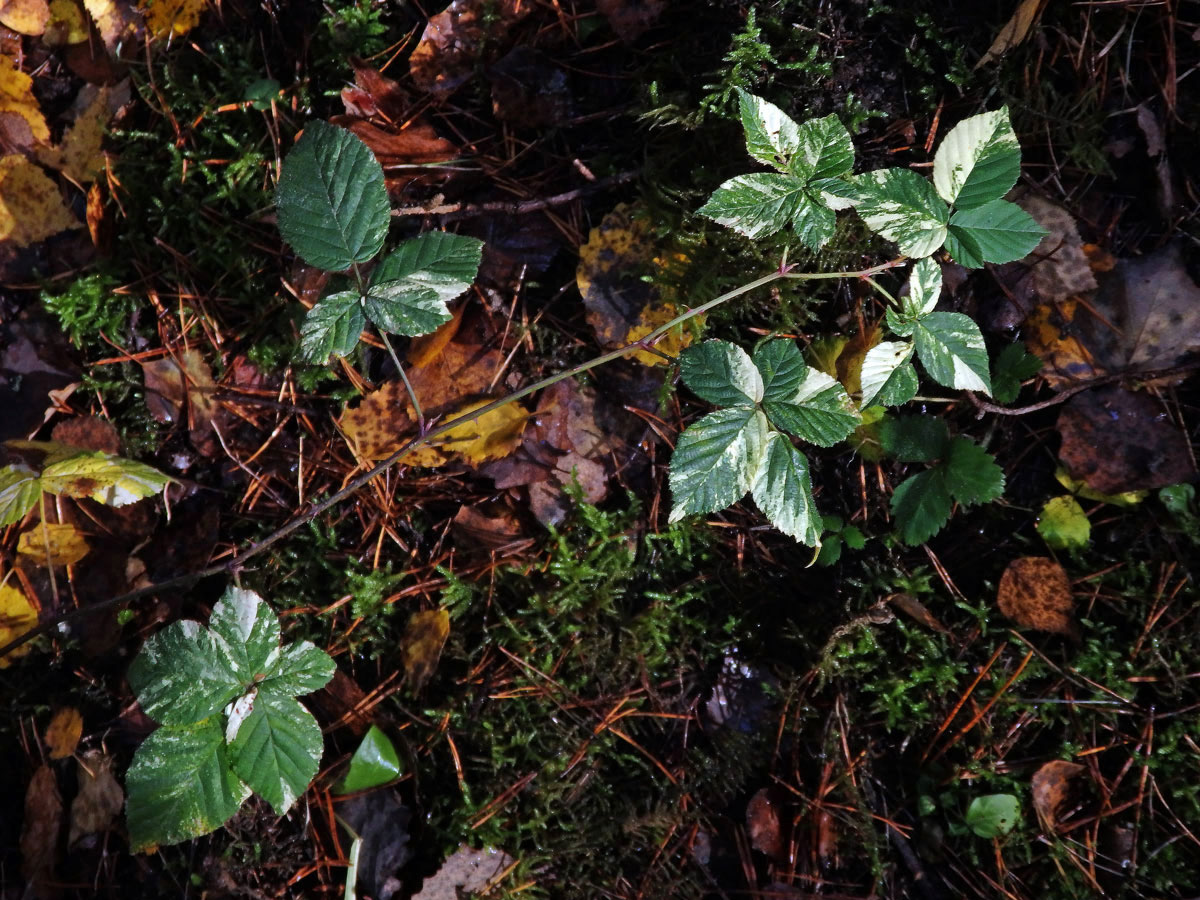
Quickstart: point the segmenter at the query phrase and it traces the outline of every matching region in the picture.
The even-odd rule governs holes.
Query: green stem
[[[385,331],[379,328],[379,334],[393,360],[414,410],[417,419],[419,435],[424,435],[426,431],[426,422],[415,391],[405,372],[404,368]]]
[[[648,349],[674,328],[731,300],[779,280],[815,280],[839,278],[866,278],[901,264],[906,260],[902,258],[870,268],[852,272],[818,273],[793,273],[784,268],[727,292],[699,306],[685,311],[639,340],[531,384],[470,412],[439,424],[413,438],[366,472],[354,478],[343,488],[294,517],[269,535],[247,547],[233,559],[196,572],[170,579],[64,613],[0,647],[0,658],[39,635],[57,628],[59,624],[81,615],[121,605],[151,594],[193,583],[200,579],[221,574],[236,575],[248,562],[304,525],[350,497],[371,481],[388,470],[414,449],[462,425],[567,379],[572,378],[638,351]]]

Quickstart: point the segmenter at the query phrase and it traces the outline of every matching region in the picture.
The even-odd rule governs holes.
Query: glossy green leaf
[[[1087,546],[1090,540],[1090,521],[1075,497],[1065,495],[1049,500],[1044,506],[1038,517],[1036,528],[1050,548],[1058,550],[1071,549],[1080,549]]]
[[[944,463],[946,486],[954,500],[966,507],[997,500],[1003,493],[1005,482],[1004,474],[992,455],[969,439],[961,436],[956,436],[951,440],[947,457]]]
[[[949,221],[947,248],[956,261],[965,266],[975,268],[981,267],[985,262],[999,264],[1022,259],[1032,251],[1047,233],[1031,216],[1017,205],[1004,200],[994,200],[981,206],[955,212]]]
[[[966,815],[966,823],[978,837],[990,839],[1008,834],[1020,820],[1020,802],[1016,796],[1009,794],[996,794],[977,797],[970,803]]]
[[[886,406],[893,406],[905,404],[916,394],[918,387],[916,374],[910,361],[913,353],[913,344],[905,342],[882,342],[868,350],[863,360],[860,377],[862,392],[860,406],[865,407],[875,403]]]
[[[856,196],[854,204],[858,213],[870,228],[885,238],[898,244],[901,254],[916,258],[929,256],[942,245],[946,238],[949,210],[928,181],[911,170],[892,168],[864,173],[853,180]]]
[[[372,285],[403,281],[433,290],[442,301],[447,302],[455,299],[469,289],[477,276],[482,254],[483,242],[475,238],[445,232],[431,231],[405,241],[383,259],[372,274]]]
[[[364,311],[368,319],[383,331],[406,336],[418,336],[430,333],[453,317],[446,304],[433,289],[403,280],[371,284],[362,300]]]
[[[233,670],[242,685],[247,685],[264,676],[273,668],[279,655],[280,627],[274,611],[254,592],[231,585],[214,606],[208,627],[213,635],[223,641]]]
[[[399,776],[401,767],[397,752],[392,742],[384,732],[376,726],[372,725],[352,757],[346,775],[334,793],[345,794],[365,790],[387,784]]]
[[[680,356],[680,370],[683,381],[696,395],[709,402],[722,407],[753,405],[762,399],[764,388],[763,379],[750,357],[743,349],[727,341],[711,340],[686,348]]]
[[[933,462],[945,457],[949,451],[950,435],[945,421],[938,417],[925,415],[901,415],[887,417],[879,424],[878,435],[882,449],[888,455],[902,462]]]
[[[175,844],[216,830],[235,814],[251,791],[232,772],[219,716],[185,726],[163,727],[150,734],[137,749],[125,780],[127,796],[126,812],[131,848],[136,852],[157,845]]]
[[[756,504],[773,526],[782,532],[809,546],[819,546],[822,520],[815,507],[807,459],[781,433],[773,431],[767,435],[766,446],[752,486],[752,495]]]
[[[300,344],[297,356],[303,361],[324,365],[331,355],[342,357],[349,355],[354,349],[367,322],[360,297],[357,291],[344,291],[324,297],[309,311],[301,327]]]
[[[1035,356],[1028,353],[1023,344],[1019,342],[1006,346],[996,357],[992,366],[992,376],[993,396],[997,403],[1006,404],[1014,402],[1019,394],[1022,382],[1036,375],[1042,367],[1042,361]]]
[[[804,381],[808,369],[802,354],[793,340],[775,338],[762,344],[753,352],[753,363],[761,375],[763,386],[763,391],[760,399],[771,400],[785,400],[795,395]]]
[[[743,406],[715,411],[689,426],[680,436],[670,462],[669,482],[673,500],[670,522],[677,521],[689,514],[716,512],[740,500],[751,488],[764,450],[768,431],[766,419],[756,408]]]
[[[951,497],[945,483],[945,476],[941,467],[935,467],[908,478],[895,489],[891,502],[891,511],[901,540],[912,547],[921,544],[937,533],[949,519],[952,506]]]
[[[165,725],[187,725],[217,714],[232,700],[244,692],[247,687],[235,667],[231,649],[223,640],[192,619],[175,622],[150,637],[129,668],[128,680],[144,712],[153,719]]]
[[[858,426],[861,420],[859,412],[841,384],[818,369],[806,369],[803,381],[793,390],[786,393],[781,391],[763,400],[763,408],[771,422],[778,427],[804,440],[819,446],[830,447],[840,442]]]
[[[20,521],[37,503],[42,492],[37,473],[22,465],[11,465],[0,469],[0,525],[9,525]]]
[[[795,216],[803,203],[810,202],[806,194],[803,180],[789,175],[766,173],[755,173],[736,177],[722,184],[698,212],[752,239],[768,236],[785,227]]]
[[[1012,188],[1019,176],[1020,166],[1020,148],[1010,123],[1007,106],[998,110],[977,115],[958,123],[943,140],[935,156],[933,178],[937,191],[944,200],[960,209],[970,209],[1000,198]]]
[[[809,174],[804,157],[795,160],[800,149],[799,125],[776,105],[738,88],[740,114],[745,134],[747,149],[752,157],[781,171],[805,177]],[[800,167],[800,171],[792,170],[794,160]]]
[[[917,355],[928,374],[937,382],[949,388],[980,391],[990,395],[991,387],[986,349],[982,335],[977,324],[963,313],[932,312],[918,320],[914,329],[914,342]]]
[[[369,261],[381,250],[390,224],[390,211],[382,168],[364,142],[349,131],[319,120],[308,123],[303,134],[284,161],[276,195],[278,227],[283,237],[304,261],[315,267],[331,271],[344,271],[354,264]]]
[[[336,672],[336,665],[331,656],[308,641],[302,641],[284,646],[281,653],[277,656],[273,667],[259,683],[260,691],[281,695],[296,696],[311,693],[325,686]]]
[[[229,748],[232,769],[248,786],[269,802],[278,816],[284,814],[307,788],[319,769],[323,743],[320,727],[310,713],[295,698],[260,692]]]

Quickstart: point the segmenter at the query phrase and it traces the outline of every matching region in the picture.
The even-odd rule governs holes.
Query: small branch
[[[1077,394],[1096,387],[1127,380],[1146,382],[1158,379],[1191,373],[1200,368],[1199,362],[1157,370],[1150,370],[1138,372],[1124,372],[1099,377],[1078,383],[1061,391],[1054,396],[1043,401],[1023,407],[1013,408],[1003,407],[982,399],[971,391],[964,391],[965,395],[979,411],[978,418],[989,412],[997,415],[1018,416],[1035,412],[1061,404]]]
[[[392,216],[432,215],[440,217],[444,222],[492,214],[521,215],[563,205],[590,194],[599,192],[637,179],[639,172],[626,172],[597,180],[593,183],[580,188],[544,198],[521,201],[497,201],[478,204],[455,203],[424,206],[401,207],[392,210]]]

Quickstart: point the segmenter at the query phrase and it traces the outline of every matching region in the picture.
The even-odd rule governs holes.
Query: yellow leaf
[[[206,0],[139,0],[139,8],[144,12],[147,29],[152,36],[157,39],[184,35],[195,26],[206,7]]]
[[[0,0],[0,23],[18,33],[33,36],[41,35],[45,31],[50,12],[46,0]]]
[[[121,0],[83,0],[83,5],[91,17],[107,50],[111,53],[115,51],[119,42],[134,21],[134,16],[130,8]]]
[[[81,43],[90,37],[87,21],[76,0],[49,0],[49,18],[41,41],[48,46],[60,46]]]
[[[1073,479],[1064,468],[1060,466],[1055,470],[1055,479],[1065,488],[1077,496],[1086,499],[1122,507],[1128,507],[1140,503],[1150,493],[1145,490],[1132,491],[1111,495],[1102,493],[1091,488],[1082,480]]]
[[[97,451],[84,451],[46,466],[42,473],[41,484],[44,491],[79,498],[85,497],[109,506],[119,507],[156,494],[170,481],[169,477],[148,466],[137,462]]]
[[[519,444],[530,414],[524,407],[516,403],[511,403],[451,429],[435,440],[435,448],[442,452],[459,454],[468,463],[477,465],[487,461],[501,458],[512,452]],[[492,401],[486,399],[469,403],[446,416],[448,420],[457,418],[485,406]]]
[[[37,625],[38,621],[37,612],[18,588],[5,584],[0,584],[0,645],[4,645],[21,636]],[[0,668],[9,667],[12,659],[28,654],[32,649],[32,643],[27,643],[0,658]]]
[[[637,322],[626,335],[625,342],[632,343],[645,337],[677,316],[678,312],[673,304],[668,303],[661,306],[642,310]],[[673,328],[654,345],[660,352],[674,358],[693,342],[693,331],[687,327],[687,323],[682,323]],[[629,357],[647,366],[669,365],[671,361],[647,350],[637,350]]]
[[[64,204],[58,188],[39,167],[19,155],[0,157],[0,240],[8,239],[17,247],[26,247],[69,228],[79,227],[80,223],[73,217]]]
[[[405,672],[406,681],[414,693],[419,692],[435,669],[443,647],[449,633],[450,617],[445,609],[417,611],[411,616],[401,641],[401,651]]]
[[[1047,0],[1021,0],[1016,10],[1010,19],[1001,29],[985,54],[975,65],[976,70],[1002,56],[1009,50],[1021,44],[1026,39],[1032,26],[1039,18]]]
[[[45,524],[39,523],[30,530],[21,534],[18,540],[17,553],[30,557],[34,563],[41,565],[62,566],[74,565],[86,556],[90,548],[83,536],[71,524]]]
[[[82,736],[83,722],[81,713],[73,707],[62,707],[55,712],[44,734],[44,740],[47,746],[49,758],[53,760],[64,759],[72,756]]]
[[[830,335],[814,340],[806,349],[804,355],[808,364],[834,379],[838,379],[838,360],[850,339],[842,335]]]
[[[32,93],[32,78],[18,70],[13,60],[6,56],[0,56],[0,112],[15,112],[26,120],[32,132],[34,139],[41,142],[48,142],[50,138],[48,126]]]
[[[89,85],[82,89],[94,91],[93,97],[65,133],[62,142],[57,147],[42,149],[38,155],[39,162],[59,170],[77,185],[81,187],[94,181],[105,168],[105,158],[102,148],[106,125],[109,119],[108,98],[109,90],[104,87],[96,88]]]

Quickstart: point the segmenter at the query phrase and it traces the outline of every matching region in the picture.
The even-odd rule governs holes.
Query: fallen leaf
[[[648,350],[637,350],[628,357],[647,366],[665,366],[672,365],[683,349],[692,344],[693,334],[684,323],[672,329],[654,344],[659,353]],[[676,317],[679,313],[674,304],[665,303],[660,306],[643,308],[637,320],[624,337],[622,344],[631,344],[641,340]],[[667,358],[659,354],[666,354]]]
[[[356,869],[358,896],[387,900],[406,895],[401,893],[397,876],[400,870],[412,856],[409,827],[412,816],[411,811],[399,799],[394,790],[367,791],[338,802],[338,816],[355,837],[351,853],[357,860]]]
[[[31,894],[35,897],[47,897],[52,889],[49,884],[54,881],[54,871],[59,853],[59,844],[63,821],[63,804],[54,770],[47,764],[43,764],[34,772],[25,794],[24,813],[20,842],[22,861],[21,871],[32,888]]]
[[[0,159],[0,241],[7,240],[17,247],[25,247],[63,231],[81,225],[67,209],[57,186],[46,176],[41,168],[20,156],[7,156]]]
[[[494,503],[484,507],[462,505],[452,521],[455,538],[456,548],[464,552],[483,550],[489,552],[498,551],[524,541],[527,537],[515,511],[499,504]]]
[[[21,591],[13,585],[0,583],[0,645],[4,645],[20,637],[38,624],[38,613]],[[33,648],[33,644],[29,642],[0,657],[0,669],[9,667],[14,659],[28,654]]]
[[[62,142],[56,147],[43,149],[38,155],[39,161],[45,165],[58,170],[80,188],[91,183],[105,170],[105,157],[102,147],[106,126],[112,114],[109,104],[110,89],[86,84],[80,91],[81,98],[85,98],[85,103],[73,123],[65,132]]]
[[[419,693],[436,668],[444,644],[449,634],[450,622],[449,613],[444,609],[417,611],[410,619],[400,643],[400,647],[406,681],[413,694]]]
[[[143,11],[148,32],[154,39],[164,39],[169,37],[185,35],[198,24],[201,15],[207,7],[207,0],[139,0],[139,8]]]
[[[746,810],[746,827],[752,848],[762,853],[773,861],[782,862],[786,860],[786,850],[782,830],[782,823],[780,811],[781,799],[771,788],[761,788],[751,797]]]
[[[933,630],[943,634],[950,634],[949,630],[930,612],[928,608],[913,595],[906,593],[895,593],[886,597],[885,601],[906,614],[919,623]]]
[[[1010,50],[1024,42],[1034,24],[1038,21],[1048,0],[1021,0],[1015,12],[998,33],[990,47],[975,65],[976,70],[985,65],[998,59]]]
[[[71,805],[68,848],[73,848],[82,837],[103,832],[111,828],[124,806],[124,792],[112,773],[113,759],[101,750],[90,750],[77,759],[77,780],[80,788]]]
[[[410,344],[406,359],[415,367],[424,368],[440,356],[457,334],[462,323],[465,306],[460,305],[453,313],[452,318],[440,326],[432,333],[414,338]]]
[[[1061,818],[1067,807],[1076,780],[1087,771],[1085,766],[1065,760],[1053,760],[1042,765],[1032,777],[1032,798],[1034,807],[1043,828],[1048,831],[1060,831],[1063,826]]]
[[[16,68],[14,60],[5,56],[0,56],[0,112],[13,112],[24,118],[30,129],[35,140],[44,143],[49,142],[50,137],[49,128],[32,92],[32,78]]]
[[[0,0],[0,24],[21,34],[35,36],[43,34],[50,16],[50,9],[46,0]]]
[[[1069,475],[1086,483],[1088,487],[1105,495],[1115,495],[1130,491],[1149,490],[1191,480],[1195,474],[1187,436],[1171,421],[1161,402],[1145,392],[1132,392],[1114,385],[1078,393],[1065,404],[1058,417],[1057,426],[1062,438],[1058,457]]]
[[[596,8],[608,21],[614,32],[623,42],[631,43],[653,25],[667,8],[667,0],[597,0]]]
[[[1084,481],[1072,478],[1063,467],[1058,466],[1054,474],[1055,480],[1066,489],[1076,496],[1121,507],[1127,507],[1136,505],[1144,500],[1149,492],[1144,490],[1126,492],[1118,494],[1103,494],[1088,487]]]
[[[463,845],[445,861],[434,875],[425,879],[421,890],[413,896],[413,900],[457,900],[462,896],[481,892],[500,877],[514,864],[515,860],[503,851],[489,847],[477,850]]]
[[[55,47],[81,43],[87,40],[90,33],[84,12],[74,0],[50,0],[48,8],[49,17],[42,40],[47,46]]]
[[[1095,290],[1098,286],[1092,265],[1084,250],[1075,219],[1067,210],[1032,192],[1022,197],[1018,202],[1047,232],[1028,257],[1033,261],[1033,282],[1037,296],[1044,301],[1060,301],[1072,296]]]
[[[1052,559],[1040,557],[1022,557],[1014,560],[1008,565],[1000,581],[998,592],[998,605],[1001,612],[1021,626],[1074,637],[1077,633],[1074,617],[1074,605],[1069,578],[1063,567]]]
[[[474,74],[478,61],[489,62],[482,58],[485,46],[495,47],[495,36],[505,35],[536,7],[527,0],[454,0],[446,9],[430,18],[409,60],[410,74],[417,87],[425,93],[445,94],[458,88]]]
[[[78,709],[71,707],[62,707],[55,712],[43,735],[43,739],[47,747],[49,758],[53,760],[66,759],[73,755],[82,735],[83,719]]]
[[[17,552],[39,566],[49,565],[55,567],[70,566],[76,564],[88,554],[90,548],[84,537],[70,524],[37,523],[31,530],[22,533],[18,539]]]
[[[133,10],[126,0],[81,0],[93,22],[106,50],[111,54],[116,52],[120,41],[127,31],[132,29],[137,19]]]
[[[1036,528],[1051,549],[1077,549],[1087,546],[1090,539],[1090,522],[1075,497],[1063,496],[1048,500],[1038,517]]]
[[[477,466],[489,460],[498,459],[512,452],[520,442],[522,434],[529,419],[529,411],[518,403],[514,402],[493,410],[453,428],[441,435],[435,440],[434,447],[444,454],[454,454],[470,465]],[[470,403],[447,415],[446,419],[455,419],[488,405],[491,400],[478,400]]]
[[[120,436],[115,426],[108,420],[95,416],[73,416],[56,424],[51,433],[52,441],[76,448],[98,451],[114,455],[119,454],[121,449]]]
[[[217,387],[211,375],[211,368],[201,352],[193,347],[168,357],[142,363],[147,394],[146,402],[152,416],[160,422],[175,422],[183,410],[185,399],[187,404],[189,440],[203,456],[211,456],[217,451],[217,443],[213,436],[212,420],[216,407],[215,394]]]
[[[32,130],[26,118],[13,110],[0,112],[0,155],[5,156],[23,154],[35,146],[35,141]]]

